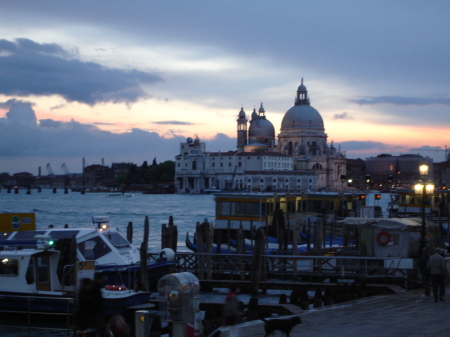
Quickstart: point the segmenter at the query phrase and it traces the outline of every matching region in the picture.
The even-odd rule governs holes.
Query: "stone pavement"
[[[413,337],[426,336],[439,337],[450,336],[450,286],[446,287],[446,301],[435,303],[433,297],[422,298],[422,288],[391,295],[369,297],[336,305],[304,311],[300,316],[303,322],[292,330],[290,337],[349,337],[353,336],[376,337],[380,336]],[[239,325],[239,331],[240,337],[259,337],[264,336],[263,321],[253,321]],[[230,337],[228,332],[225,328],[219,337]],[[278,331],[276,335],[272,333],[271,337],[286,336]]]

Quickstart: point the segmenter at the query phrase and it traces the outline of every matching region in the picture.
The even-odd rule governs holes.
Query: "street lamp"
[[[341,175],[340,177],[342,185],[343,190],[344,189],[344,185],[346,181],[347,177],[346,179],[346,175]]]
[[[415,194],[417,195],[421,195],[422,201],[421,213],[422,219],[421,230],[421,234],[420,247],[419,252],[421,253],[426,246],[426,234],[425,211],[425,203],[426,195],[432,195],[434,192],[434,185],[431,183],[425,184],[425,180],[428,174],[428,165],[426,163],[419,165],[419,171],[422,178],[422,183],[419,183],[414,186]]]

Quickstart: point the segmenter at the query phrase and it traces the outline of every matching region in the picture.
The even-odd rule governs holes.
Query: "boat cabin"
[[[365,201],[366,193],[357,192],[315,192],[310,193],[291,193],[223,193],[215,194],[215,228],[221,228],[238,229],[241,225],[244,230],[248,230],[265,226],[270,226],[273,222],[277,210],[282,210],[285,220],[288,225],[292,226],[296,224],[303,225],[309,222],[313,222],[324,216],[333,219],[359,215],[359,211],[365,206]]]
[[[114,266],[136,264],[140,261],[140,257],[139,250],[131,245],[118,231],[107,226],[108,221],[107,217],[95,217],[96,222],[90,227],[84,228],[50,228],[26,231],[8,232],[0,233],[0,249],[17,248],[36,247],[38,241],[35,236],[42,236],[48,238],[48,242],[54,247],[58,247],[59,250],[69,250],[70,240],[75,237],[77,250],[76,255],[78,261],[95,260],[97,264]]]
[[[418,256],[420,246],[422,222],[420,218],[362,218],[350,217],[343,220],[342,224],[345,233],[354,233],[357,246],[359,256],[380,257],[414,258]],[[439,225],[426,219],[426,234],[427,246],[430,253],[439,245],[440,235]]]
[[[52,292],[61,290],[60,282],[57,276],[57,269],[59,258],[59,252],[54,250],[21,249],[23,250],[4,250],[0,252],[0,288],[2,291],[6,289],[10,292],[27,292],[32,293],[41,292]]]

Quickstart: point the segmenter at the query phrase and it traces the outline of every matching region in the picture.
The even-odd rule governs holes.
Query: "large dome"
[[[306,87],[303,83],[303,77],[301,83],[302,84],[298,87],[295,105],[287,111],[282,121],[281,130],[305,129],[324,130],[324,124],[322,118],[320,114],[315,108],[311,107],[308,96]]]
[[[324,125],[323,120],[319,112],[314,108],[309,105],[295,105],[287,111],[282,121],[281,128],[282,130],[291,129],[309,129],[324,130]]]

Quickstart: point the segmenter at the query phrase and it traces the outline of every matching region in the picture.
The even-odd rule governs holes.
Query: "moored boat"
[[[38,248],[9,249],[0,251],[0,295],[2,299],[0,303],[0,309],[9,311],[22,312],[63,313],[73,314],[76,298],[76,282],[66,285],[58,272],[61,252],[53,249],[48,249],[46,243]],[[150,294],[142,291],[135,291],[124,287],[120,292],[106,287],[102,289],[102,294],[106,315],[123,314],[128,306],[148,303]]]
[[[116,193],[111,193],[106,196],[109,197],[125,197],[129,198],[134,196],[134,195],[130,193],[125,193],[120,192]]]
[[[135,247],[118,231],[108,226],[109,218],[104,216],[94,216],[92,226],[77,228],[70,228],[66,226],[62,228],[51,228],[20,231],[4,231],[0,237],[0,250],[4,250],[31,248],[37,248],[38,242],[36,235],[46,237],[52,246],[61,251],[59,265],[59,274],[62,275],[64,266],[69,265],[74,265],[76,261],[95,261],[95,270],[102,273],[109,284],[122,284],[131,289],[135,288],[135,281],[140,280],[141,269],[140,264],[141,259],[139,249]],[[171,272],[174,264],[174,252],[167,248],[160,252],[160,257],[155,261],[147,262],[147,270],[150,289],[156,287],[159,278]]]

